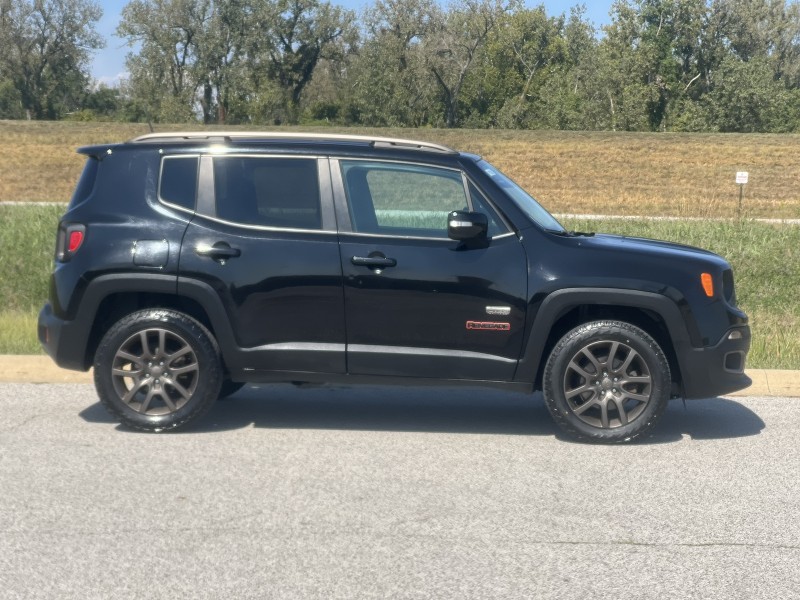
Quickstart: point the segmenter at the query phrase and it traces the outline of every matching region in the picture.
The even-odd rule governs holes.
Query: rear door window
[[[317,163],[316,159],[303,158],[226,156],[214,158],[214,181],[217,217],[235,223],[270,227],[318,230],[322,228]]]

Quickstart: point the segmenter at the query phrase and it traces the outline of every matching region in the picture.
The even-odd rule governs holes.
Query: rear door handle
[[[396,259],[384,257],[365,257],[353,256],[351,259],[351,263],[358,266],[365,266],[373,268],[380,268],[393,267],[397,265]]]
[[[234,248],[225,242],[218,242],[213,245],[201,244],[198,245],[195,250],[198,255],[208,257],[218,261],[222,261],[241,256],[241,250],[237,248]]]

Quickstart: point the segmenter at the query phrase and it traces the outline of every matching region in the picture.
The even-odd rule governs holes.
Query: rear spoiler
[[[107,156],[113,154],[113,149],[119,146],[119,144],[106,144],[102,145],[98,145],[82,146],[77,149],[77,153],[94,158],[101,161]]]

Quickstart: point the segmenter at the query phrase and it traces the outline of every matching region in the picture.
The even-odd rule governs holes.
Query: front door
[[[519,240],[457,169],[363,160],[332,160],[331,165],[335,191],[347,205],[346,214],[339,214],[341,261],[344,278],[348,373],[354,374],[480,380],[510,380],[514,374],[523,339],[526,302],[527,271],[525,254]],[[447,238],[447,216],[450,211],[466,209],[486,212],[490,222],[488,244],[469,245]]]

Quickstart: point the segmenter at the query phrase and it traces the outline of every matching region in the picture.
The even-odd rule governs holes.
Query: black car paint
[[[581,237],[542,231],[476,165],[477,157],[467,154],[429,153],[346,142],[311,143],[289,140],[268,142],[228,141],[239,153],[319,156],[324,220],[322,232],[248,229],[215,221],[213,199],[201,183],[196,214],[159,203],[157,187],[161,156],[173,154],[211,155],[215,151],[206,143],[130,144],[84,148],[80,151],[102,161],[91,196],[104,197],[104,203],[75,199],[62,222],[91,222],[84,243],[92,252],[78,252],[69,262],[57,264],[51,282],[51,300],[40,317],[40,336],[48,352],[65,368],[88,369],[104,310],[113,314],[115,299],[144,294],[199,306],[217,337],[231,377],[243,381],[302,380],[378,381],[398,378],[529,387],[535,386],[553,324],[575,307],[628,307],[645,310],[662,322],[674,350],[683,396],[698,397],[724,393],[750,384],[743,372],[727,372],[720,365],[727,352],[746,352],[750,342],[746,316],[717,292],[712,299],[704,295],[698,275],[710,272],[719,291],[727,262],[712,253],[673,244],[613,236]],[[469,247],[455,240],[374,239],[351,233],[346,216],[346,200],[335,173],[326,172],[327,157],[376,158],[461,169],[509,224],[514,232],[481,247]],[[136,242],[159,239],[168,245],[167,260],[160,266],[135,266],[132,259]],[[489,320],[484,310],[489,303],[510,306],[509,330],[467,330],[466,321]],[[242,253],[223,262],[197,254],[197,245],[223,242]],[[385,255],[398,264],[381,270],[353,264],[352,256]],[[744,331],[741,340],[725,340],[730,330]]]

